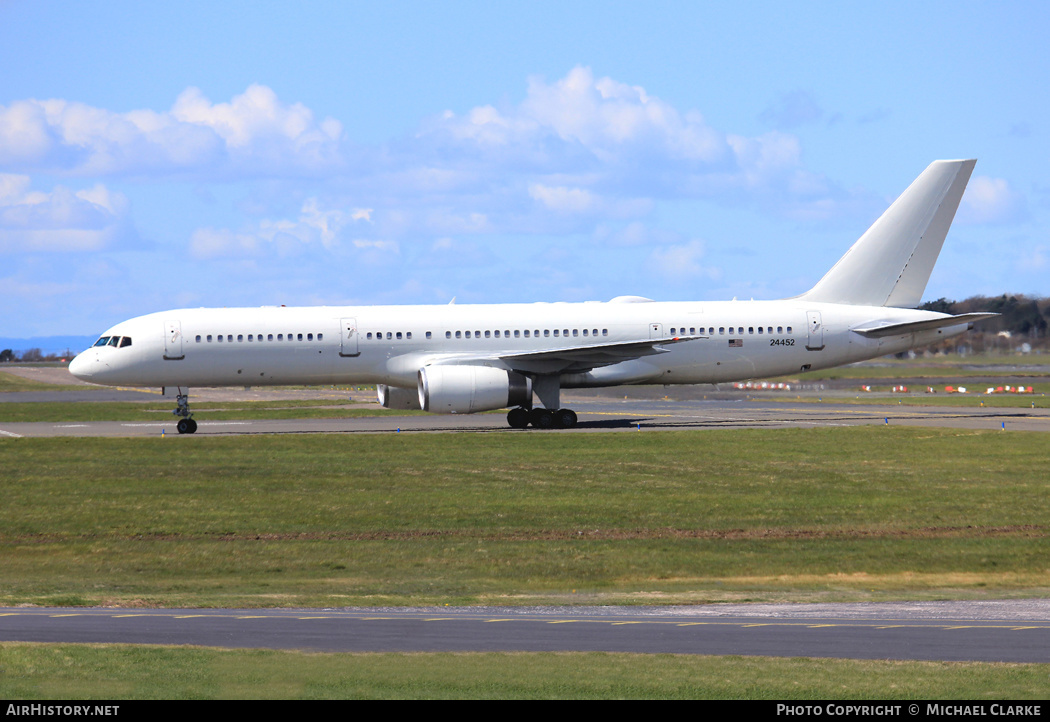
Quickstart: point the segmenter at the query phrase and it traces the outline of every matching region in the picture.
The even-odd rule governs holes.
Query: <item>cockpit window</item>
[[[132,345],[132,341],[131,337],[122,337],[120,342],[119,347],[122,348]]]
[[[109,342],[111,337],[105,336],[99,339],[94,345],[95,347],[106,346]]]
[[[115,336],[111,337],[108,345],[115,347],[117,347],[119,342],[120,338],[119,336]]]

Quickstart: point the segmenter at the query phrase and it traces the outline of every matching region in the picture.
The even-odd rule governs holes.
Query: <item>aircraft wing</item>
[[[921,321],[899,323],[885,322],[868,322],[863,324],[858,328],[852,328],[853,332],[872,338],[901,335],[911,333],[958,325],[965,323],[971,324],[981,320],[999,315],[995,313],[969,313]]]
[[[483,361],[499,360],[516,371],[523,373],[546,374],[589,371],[594,368],[612,365],[637,358],[670,352],[662,346],[705,338],[707,336],[691,335],[593,344],[543,350],[467,357],[457,356],[442,362],[460,365]]]

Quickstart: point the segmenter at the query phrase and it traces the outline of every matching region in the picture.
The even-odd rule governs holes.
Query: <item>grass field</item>
[[[392,604],[663,603],[678,602],[964,598],[1044,595],[1050,591],[1050,452],[1040,434],[880,428],[689,431],[629,434],[558,434],[205,437],[189,439],[23,439],[0,441],[0,568],[5,570],[0,604],[212,606],[338,606]]]
[[[1050,595],[1050,450],[1040,434],[869,427],[863,428],[692,431],[626,434],[479,434],[98,439],[0,439],[0,604],[164,606],[306,606],[581,603],[633,604],[1029,597]],[[136,646],[0,643],[0,699],[369,698],[1044,699],[1049,666],[606,654],[336,654]],[[151,420],[170,417],[171,402],[0,405],[4,421]],[[207,419],[293,418],[360,414],[342,401],[195,404]],[[1025,397],[939,397],[936,403],[1025,405]],[[54,385],[6,380],[0,372],[0,390],[57,390]]]
[[[950,663],[591,653],[440,654],[318,654],[264,650],[227,650],[119,645],[48,645],[1,643],[0,699],[124,700],[129,699],[671,699],[870,700],[900,699],[1037,700],[1046,698],[1048,665]]]

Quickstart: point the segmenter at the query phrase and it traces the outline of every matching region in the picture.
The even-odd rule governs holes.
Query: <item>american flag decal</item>
[[[743,347],[743,339],[731,339],[728,341],[729,347]]]

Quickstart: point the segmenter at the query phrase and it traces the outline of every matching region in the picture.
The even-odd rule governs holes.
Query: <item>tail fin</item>
[[[860,305],[913,308],[919,303],[976,161],[972,160],[936,160],[922,173],[815,286],[800,297],[811,301]]]

